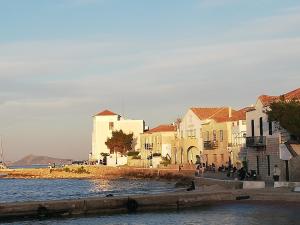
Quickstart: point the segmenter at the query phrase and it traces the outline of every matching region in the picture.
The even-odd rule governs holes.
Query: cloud
[[[210,8],[221,7],[227,5],[236,3],[242,1],[240,0],[200,0],[198,1],[200,6],[200,7],[205,8]]]
[[[237,26],[226,32],[225,39],[241,39],[246,40],[261,39],[280,38],[285,37],[300,36],[300,31],[299,29],[300,25],[300,8],[294,7],[296,8],[283,9],[277,12],[277,14],[275,15],[253,19],[250,21],[244,21],[237,25]]]

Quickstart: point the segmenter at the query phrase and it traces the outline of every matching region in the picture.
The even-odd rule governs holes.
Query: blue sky
[[[169,123],[184,114],[190,106],[220,106],[229,105],[235,108],[239,108],[255,103],[257,96],[264,94],[277,95],[300,87],[300,1],[266,0],[255,1],[239,0],[90,0],[0,0],[0,132],[5,141],[6,157],[10,160],[15,160],[29,153],[80,159],[87,157],[91,147],[92,114],[107,108],[131,118],[143,119],[152,127],[161,123]]]

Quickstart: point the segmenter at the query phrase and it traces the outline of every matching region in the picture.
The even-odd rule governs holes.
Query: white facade
[[[140,134],[144,132],[144,120],[129,120],[125,119],[118,115],[110,112],[111,113],[100,113],[94,116],[93,119],[92,145],[92,153],[90,156],[90,161],[99,161],[103,159],[102,153],[110,154],[110,150],[107,147],[105,143],[112,135],[112,131],[117,131],[122,130],[125,134],[133,133],[133,147],[132,145],[133,150],[138,151],[140,146]],[[126,164],[128,159],[124,160],[120,158],[120,163],[118,159],[118,165],[122,162]],[[112,160],[113,156],[112,156],[107,160]]]
[[[240,120],[236,121],[233,121],[232,124],[232,133],[231,135],[232,139],[231,144],[232,142],[233,146],[245,146],[246,142],[245,135],[246,137],[247,128],[246,123],[247,125],[246,120]]]
[[[201,131],[202,126],[202,122],[194,112],[190,109],[188,111],[182,119],[181,124],[180,122],[180,127],[178,131],[178,137],[183,138],[189,138],[187,137],[195,138],[199,141],[202,137],[202,129]]]
[[[268,108],[264,106],[260,99],[258,99],[255,105],[253,110],[247,112],[246,115],[246,123],[247,130],[246,135],[247,137],[258,136],[271,136],[278,135],[278,128],[280,128],[274,125],[277,125],[273,122],[271,127],[269,127],[268,116],[267,117],[266,111]],[[261,131],[260,119],[262,122],[262,135],[260,129]],[[252,128],[253,124],[255,126]]]

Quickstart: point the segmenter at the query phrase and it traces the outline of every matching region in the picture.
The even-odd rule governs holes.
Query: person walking
[[[281,172],[280,168],[276,165],[274,165],[273,173],[273,177],[274,181],[279,181],[279,178],[281,174]]]

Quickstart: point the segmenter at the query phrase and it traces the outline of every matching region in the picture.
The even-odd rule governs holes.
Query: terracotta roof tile
[[[232,118],[231,116],[230,121],[246,120],[246,112],[252,109],[254,107],[246,107],[244,108],[239,110],[232,113]]]
[[[176,131],[176,126],[172,125],[160,125],[156,127],[151,129],[145,133],[149,133],[162,132],[172,132]]]
[[[230,113],[230,108],[228,107],[218,107],[216,108],[191,108],[191,109],[199,119],[203,120],[208,119],[213,119],[218,122],[222,122],[229,121],[230,119],[229,115]],[[231,113],[237,112],[235,110],[231,110]]]
[[[289,101],[294,99],[300,101],[300,88],[299,88],[284,94],[280,96],[273,96],[263,95],[259,96],[259,98],[263,105],[266,106],[270,105],[271,103],[275,101],[279,101],[281,96],[283,96],[285,100]]]
[[[108,110],[103,110],[105,111],[100,112],[94,116],[108,116],[119,115],[115,113]]]

